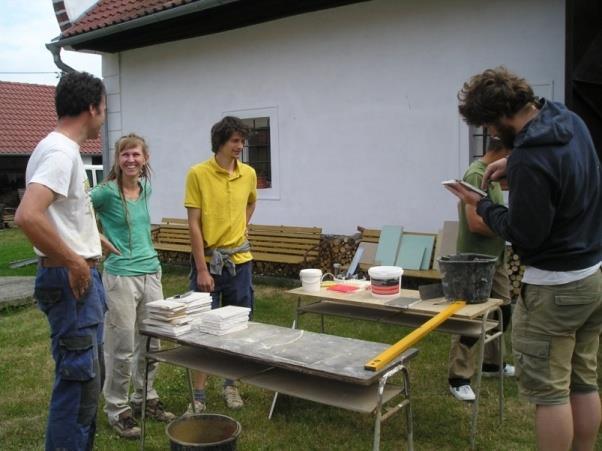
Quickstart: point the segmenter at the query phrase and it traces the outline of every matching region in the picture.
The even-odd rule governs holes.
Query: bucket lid
[[[310,268],[308,269],[304,269],[300,270],[300,276],[320,276],[323,274],[322,273],[321,269],[314,269]]]
[[[403,269],[401,267],[393,266],[377,266],[369,268],[368,272],[371,278],[381,279],[384,278],[397,278],[401,277],[403,273]]]

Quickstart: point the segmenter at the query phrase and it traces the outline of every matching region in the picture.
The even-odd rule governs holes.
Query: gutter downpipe
[[[113,34],[156,23],[193,13],[237,2],[242,0],[198,0],[187,4],[124,22],[61,39],[57,38],[46,46],[68,47],[89,41],[102,38]]]
[[[108,174],[111,167],[111,157],[109,149],[108,120],[105,120],[101,128],[102,140],[101,139],[102,148],[103,174]],[[61,51],[61,46],[53,42],[45,45],[47,49],[51,52],[55,64],[62,72],[67,73],[76,72],[76,70],[62,61],[60,53]]]

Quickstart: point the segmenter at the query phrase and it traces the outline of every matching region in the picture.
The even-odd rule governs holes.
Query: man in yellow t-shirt
[[[214,157],[192,167],[187,174],[185,192],[185,198],[192,245],[192,265],[190,279],[190,288],[195,291],[210,292],[212,297],[212,308],[228,305],[244,306],[253,310],[254,302],[252,282],[252,257],[247,237],[247,226],[255,208],[257,178],[253,168],[239,161],[249,129],[239,118],[226,116],[211,128],[211,140]],[[199,412],[205,410],[205,392],[206,374],[194,373],[194,411]],[[224,398],[228,407],[233,409],[242,408],[243,402],[234,381],[226,380],[224,384]]]

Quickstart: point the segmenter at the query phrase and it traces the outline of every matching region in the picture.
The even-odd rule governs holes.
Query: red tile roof
[[[0,155],[28,155],[33,151],[39,141],[56,127],[56,115],[54,101],[55,86],[0,81]],[[81,154],[92,155],[101,155],[101,144],[100,139],[87,141],[81,149]]]
[[[88,32],[135,19],[199,0],[100,0],[60,35],[64,38]]]

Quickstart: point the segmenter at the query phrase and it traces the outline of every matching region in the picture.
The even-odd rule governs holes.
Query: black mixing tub
[[[455,255],[443,256],[438,259],[439,266],[442,277],[442,286],[445,297],[450,301],[463,300],[470,304],[474,304],[486,302],[490,296],[497,258],[489,255],[470,253],[463,253]]]

